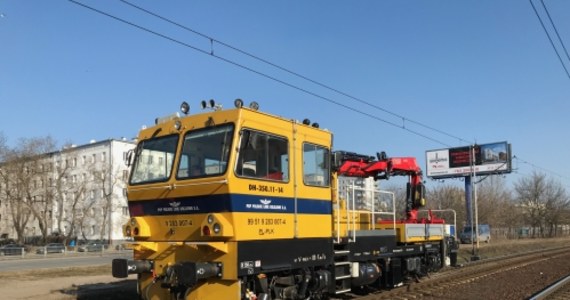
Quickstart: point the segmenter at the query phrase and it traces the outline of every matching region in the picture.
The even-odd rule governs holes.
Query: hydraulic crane
[[[429,218],[418,219],[418,209],[426,205],[425,196],[425,188],[422,182],[422,171],[414,157],[387,157],[386,152],[381,152],[377,153],[376,157],[363,155],[350,152],[341,151],[333,152],[333,163],[338,176],[360,177],[362,178],[373,177],[375,180],[388,179],[392,176],[409,176],[409,181],[407,184],[406,207],[406,219],[399,222],[403,223],[420,223],[443,224],[445,220],[435,217],[429,210]]]

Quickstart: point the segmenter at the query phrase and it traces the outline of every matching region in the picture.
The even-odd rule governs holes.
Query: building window
[[[83,165],[86,165],[87,163],[87,159],[85,155],[82,156],[82,161]]]
[[[129,216],[129,213],[128,206],[123,206],[122,209],[123,216]]]
[[[94,164],[97,160],[96,159],[96,154],[92,154],[92,161]]]
[[[104,162],[106,161],[106,152],[103,152],[101,155],[101,161]]]

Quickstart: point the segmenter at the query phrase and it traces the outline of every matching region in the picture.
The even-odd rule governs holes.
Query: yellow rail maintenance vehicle
[[[189,114],[189,106],[185,101],[181,106],[182,113],[156,119],[155,125],[140,131],[137,146],[129,160],[132,164],[128,186],[128,202],[131,218],[123,228],[124,235],[133,239],[133,260],[113,259],[113,277],[124,278],[131,274],[137,274],[139,296],[144,299],[234,300],[323,299],[354,290],[390,288],[399,285],[408,277],[424,275],[443,266],[446,259],[454,253],[453,238],[445,235],[443,222],[433,216],[430,220],[418,220],[415,214],[423,202],[423,187],[416,169],[398,169],[398,161],[381,156],[376,159],[345,152],[332,152],[332,134],[307,120],[300,122],[260,112],[255,101],[246,107],[238,98],[233,109],[224,109],[213,101],[202,101],[203,113]],[[381,179],[405,173],[411,176],[407,203],[408,221],[395,221],[395,214],[373,196],[366,204],[354,202],[355,187],[338,190],[338,176]]]

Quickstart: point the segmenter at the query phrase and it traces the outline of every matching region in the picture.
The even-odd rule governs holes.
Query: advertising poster
[[[427,177],[437,179],[469,176],[470,174],[481,175],[511,173],[511,164],[510,145],[506,142],[498,142],[487,144],[461,147],[426,151],[426,169]]]

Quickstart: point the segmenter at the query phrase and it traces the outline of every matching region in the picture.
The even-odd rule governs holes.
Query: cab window
[[[235,171],[236,176],[241,177],[257,178],[261,179],[277,181],[288,181],[289,175],[289,164],[288,143],[287,139],[257,131],[245,129],[241,131],[239,150]]]
[[[305,185],[314,186],[329,186],[330,182],[330,177],[329,150],[326,148],[321,146],[305,143],[303,146],[303,181]]]
[[[177,179],[184,179],[218,175],[226,173],[233,134],[233,124],[227,124],[219,126],[211,127],[192,131],[189,131],[184,138],[177,174]]]
[[[170,176],[173,165],[178,139],[178,135],[172,135],[163,137],[155,138],[141,141],[137,146],[134,165],[130,180],[130,184],[140,184],[144,183],[166,181]]]

